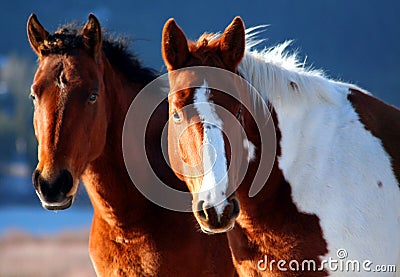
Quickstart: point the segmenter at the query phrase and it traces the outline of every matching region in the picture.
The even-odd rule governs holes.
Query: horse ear
[[[100,23],[98,19],[92,14],[89,14],[88,21],[85,25],[82,30],[83,41],[86,48],[93,56],[93,57],[97,57],[97,56],[101,49],[102,45],[102,36]]]
[[[189,50],[187,40],[185,35],[180,27],[176,24],[175,20],[171,18],[165,24],[163,29],[162,38],[162,54],[163,58],[168,70],[179,69],[187,59],[189,55]]]
[[[222,58],[225,64],[232,69],[235,69],[238,65],[243,57],[245,49],[245,29],[244,24],[241,18],[238,16],[233,19],[231,24],[227,27],[221,37],[220,44],[220,50],[222,54]]]
[[[28,39],[32,48],[39,57],[41,55],[40,50],[41,47],[44,43],[47,38],[48,38],[49,34],[45,29],[40,23],[37,18],[35,14],[31,14],[28,20],[27,25],[27,33]]]

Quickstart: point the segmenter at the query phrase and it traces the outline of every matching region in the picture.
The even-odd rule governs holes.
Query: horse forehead
[[[67,78],[72,79],[84,79],[88,81],[99,78],[99,72],[100,68],[95,62],[95,61],[86,55],[72,55],[65,58],[63,62],[64,66],[63,71]]]
[[[92,61],[88,55],[83,54],[79,54],[79,53],[71,55],[52,54],[47,56],[41,60],[39,67],[38,73],[43,73],[41,75],[45,75],[49,78],[59,77],[61,73],[70,79],[84,76],[86,78],[94,78],[97,74],[97,69],[94,65],[94,61]]]
[[[193,103],[193,92],[194,94],[193,88],[199,85],[199,77],[194,71],[188,70],[179,70],[170,72],[168,76],[170,85],[170,88],[168,97],[170,103],[173,103],[173,106],[181,109]]]
[[[34,85],[40,82],[53,78],[59,71],[62,66],[62,61],[61,57],[46,57],[40,61],[39,65],[34,78]]]
[[[40,96],[45,96],[46,103],[57,102],[57,107],[61,107],[65,100],[79,98],[78,94],[73,92],[81,91],[94,90],[98,89],[98,76],[96,72],[92,72],[90,65],[86,65],[86,70],[82,62],[78,62],[78,58],[64,57],[61,55],[48,55],[40,63],[30,90]]]
[[[227,71],[223,68],[217,66],[209,65],[200,65],[180,69],[169,72],[168,76],[169,80],[170,86],[171,91],[176,91],[188,88],[199,87],[204,86],[204,81],[206,81],[207,87],[214,88],[224,87],[226,82],[232,85],[236,84],[235,79],[235,73]]]
[[[204,76],[199,76],[198,72],[195,71],[197,70],[184,69],[180,69],[182,70],[173,71],[169,73],[170,89],[170,93],[172,93],[191,88],[201,86],[204,80]]]
[[[193,98],[199,88],[207,89],[209,93],[213,92],[214,87],[218,87],[218,78],[210,73],[206,73],[202,70],[198,70],[195,68],[193,69],[184,69],[171,72],[169,74],[170,89],[169,96],[175,99],[177,98],[181,98],[181,100],[185,98]]]

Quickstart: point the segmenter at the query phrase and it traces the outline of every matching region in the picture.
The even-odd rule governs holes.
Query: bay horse
[[[170,91],[169,95],[168,150],[170,163],[176,175],[186,183],[193,196],[193,211],[202,230],[208,233],[227,232],[234,263],[240,276],[291,276],[364,275],[369,270],[362,267],[362,261],[371,262],[370,272],[374,270],[374,265],[400,265],[400,110],[381,101],[354,85],[335,81],[325,77],[322,72],[305,68],[295,55],[287,53],[288,42],[259,52],[252,47],[261,41],[254,39],[257,28],[246,31],[241,17],[236,17],[222,34],[204,34],[196,41],[189,41],[174,19],[167,20],[162,37],[162,55],[169,72]],[[228,72],[225,78],[217,78],[221,82],[229,83],[232,91],[222,91],[215,84],[215,73],[204,74],[205,66],[214,73],[216,68]],[[271,168],[260,162],[265,152],[273,152],[273,160]],[[265,179],[259,190],[251,191],[259,172]],[[359,271],[344,267],[352,262],[361,264]],[[268,132],[275,138],[263,143],[262,137]],[[193,175],[186,169],[195,166],[200,174]],[[241,172],[244,164],[246,172],[241,180],[236,172]],[[238,123],[226,122],[227,114]],[[242,80],[246,85],[234,80],[230,74]],[[328,262],[336,259],[336,268]],[[395,275],[393,271],[385,274]]]
[[[193,214],[175,212],[158,206],[149,201],[136,189],[129,176],[124,162],[122,150],[122,135],[125,116],[132,101],[142,88],[156,77],[154,71],[144,67],[127,48],[127,44],[117,39],[106,38],[97,18],[91,14],[83,27],[64,26],[51,35],[41,24],[33,13],[27,22],[27,32],[30,44],[40,60],[31,88],[31,95],[34,105],[34,128],[38,143],[38,165],[33,174],[34,186],[44,208],[50,210],[61,210],[70,207],[74,203],[80,179],[84,183],[94,209],[89,245],[89,252],[96,274],[101,276],[231,276],[235,274],[226,236],[208,237],[199,232],[193,225]],[[155,112],[155,119],[150,122],[146,136],[149,160],[155,160],[162,155],[159,143],[162,129],[168,118],[168,105],[166,101]],[[159,162],[155,170],[167,184],[177,189],[185,187],[166,166]],[[149,182],[144,175],[141,182]],[[133,149],[138,146],[132,141]],[[147,157],[137,157],[143,160]]]

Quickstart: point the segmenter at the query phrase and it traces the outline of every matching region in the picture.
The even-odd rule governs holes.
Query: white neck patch
[[[248,139],[244,139],[243,141],[243,145],[246,150],[248,151],[248,154],[247,159],[249,163],[255,159],[255,148],[256,148],[254,144],[250,141]]]
[[[215,207],[219,215],[222,215],[226,202],[226,193],[228,185],[227,162],[225,152],[225,148],[222,130],[223,123],[216,113],[213,102],[209,100],[208,93],[209,95],[208,85],[205,80],[201,88],[196,89],[194,100],[194,106],[199,115],[199,116],[203,123],[203,127],[204,131],[203,136],[202,159],[203,163],[204,173],[202,184],[199,194],[199,199],[203,200],[208,204]]]
[[[348,90],[346,86],[340,87],[334,84],[336,88],[336,94],[343,98],[340,106],[322,103],[311,106],[280,105],[276,109],[281,135],[281,156],[278,164],[291,187],[293,201],[301,212],[318,215],[329,252],[322,259],[337,258],[338,249],[346,249],[350,259],[358,261],[369,260],[376,264],[398,264],[400,257],[400,196],[398,184],[391,166],[390,157],[386,152],[380,140],[372,135],[361,122],[358,115],[347,98]],[[329,272],[329,274],[342,276],[344,272]]]

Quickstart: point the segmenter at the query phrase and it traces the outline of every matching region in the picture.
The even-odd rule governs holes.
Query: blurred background
[[[247,27],[263,24],[271,24],[263,36],[268,39],[264,46],[270,46],[288,39],[294,39],[293,50],[297,50],[309,66],[322,69],[332,78],[356,84],[370,91],[379,98],[393,105],[400,106],[400,18],[398,14],[400,2],[395,0],[329,0],[231,1],[227,4],[210,0],[193,2],[187,1],[122,1],[88,0],[44,1],[2,1],[0,12],[0,226],[0,276],[94,276],[87,253],[87,241],[91,224],[92,210],[82,185],[76,203],[69,210],[55,213],[42,209],[31,182],[31,174],[37,162],[37,145],[33,134],[32,119],[33,108],[28,96],[36,65],[36,58],[29,46],[25,29],[28,16],[34,12],[48,31],[53,32],[61,25],[71,21],[85,22],[89,13],[94,13],[100,20],[102,25],[113,34],[128,36],[132,39],[131,49],[137,54],[144,64],[161,72],[165,72],[160,53],[160,39],[163,25],[168,18],[174,17],[189,37],[195,39],[205,31],[212,32],[222,31],[236,15],[241,15]]]

